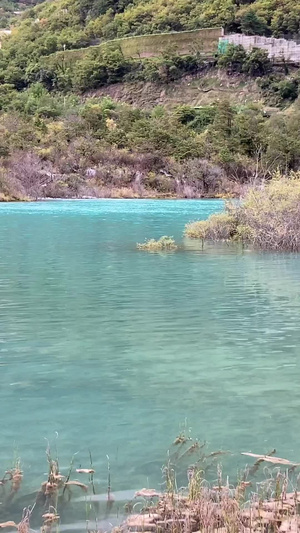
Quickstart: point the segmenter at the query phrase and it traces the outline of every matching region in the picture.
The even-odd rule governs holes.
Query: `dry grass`
[[[239,533],[257,533],[286,532],[295,533],[300,531],[300,493],[297,488],[299,479],[295,473],[295,468],[299,465],[284,459],[274,457],[275,449],[267,455],[245,453],[243,454],[256,458],[256,462],[241,473],[236,484],[231,485],[227,477],[223,476],[222,468],[217,464],[217,482],[209,483],[203,478],[209,462],[219,456],[221,452],[214,452],[208,455],[202,454],[188,470],[188,486],[177,491],[175,477],[175,464],[171,469],[168,463],[168,472],[172,472],[172,484],[166,484],[164,493],[144,489],[136,495],[144,495],[145,505],[141,514],[130,515],[123,525],[117,529],[119,533],[137,532],[174,533]],[[189,441],[178,441],[176,445],[181,450],[176,459],[173,452],[173,460],[183,458],[185,453],[191,454],[191,450],[197,454],[204,448],[196,440],[191,445]],[[258,469],[263,467],[267,462],[277,466],[272,471],[264,466],[262,482],[255,479]],[[188,442],[189,447],[182,451]]]
[[[229,452],[218,451],[210,453],[206,452],[206,444],[193,439],[183,431],[175,440],[168,453],[168,461],[163,469],[164,481],[164,491],[159,493],[150,489],[143,489],[135,495],[144,497],[144,505],[140,514],[130,515],[124,523],[115,533],[143,532],[162,533],[265,533],[286,532],[295,533],[300,531],[300,504],[299,477],[296,472],[299,464],[275,456],[276,450],[272,450],[267,454],[255,454],[246,452],[241,454],[255,459],[254,465],[248,466],[238,474],[238,481],[234,484],[230,484],[228,476],[224,476],[221,465],[217,463],[222,455]],[[177,487],[177,478],[185,470],[189,484],[183,488]],[[210,482],[206,481],[212,472],[217,471],[217,480]],[[266,465],[272,464],[272,470]]]
[[[145,531],[186,533],[199,532],[209,533],[213,532],[226,533],[236,532],[253,533],[286,532],[295,533],[299,531],[300,525],[300,517],[298,513],[298,508],[300,501],[300,492],[282,494],[277,498],[261,501],[252,496],[250,501],[244,502],[245,494],[247,485],[241,483],[235,490],[228,485],[211,488],[203,486],[194,500],[187,495],[181,494],[164,494],[160,496],[157,504],[150,507],[141,515],[131,515],[121,529],[121,531]]]
[[[300,533],[300,494],[299,487],[300,477],[297,473],[300,463],[274,456],[277,450],[273,450],[266,454],[242,453],[254,462],[239,472],[237,483],[231,484],[218,462],[223,455],[229,453],[220,450],[209,453],[205,445],[184,432],[175,439],[169,450],[166,463],[162,469],[163,478],[162,491],[144,488],[136,493],[134,499],[125,506],[127,512],[134,513],[140,508],[140,514],[130,514],[125,522],[119,527],[113,533],[145,532],[152,533],[289,533]],[[0,523],[0,529],[16,530],[20,533],[29,533],[33,530],[29,521],[36,522],[36,513],[33,521],[33,511],[37,512],[40,520],[41,533],[52,533],[59,531],[60,517],[72,497],[71,488],[79,488],[89,495],[95,495],[94,476],[95,472],[91,456],[89,467],[75,469],[77,474],[89,476],[87,484],[71,479],[74,457],[71,461],[68,474],[64,477],[60,472],[58,459],[53,459],[48,449],[47,456],[49,470],[47,480],[42,484],[33,506],[24,509],[20,521],[10,520]],[[12,468],[5,473],[1,481],[3,494],[8,488],[9,496],[16,496],[20,489],[23,476],[19,459],[16,460]],[[113,501],[111,490],[110,467],[108,462],[107,512],[110,512]],[[179,486],[185,476],[187,483],[185,487]]]
[[[151,252],[174,251],[178,248],[173,238],[171,237],[166,236],[162,236],[161,238],[157,240],[153,239],[148,240],[143,243],[137,243],[137,249],[140,250]]]

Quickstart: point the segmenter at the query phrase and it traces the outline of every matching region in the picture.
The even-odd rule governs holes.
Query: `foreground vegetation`
[[[249,186],[241,202],[229,203],[226,212],[210,216],[208,220],[195,222],[188,224],[185,231],[186,236],[202,240],[241,241],[251,244],[253,247],[267,250],[300,252],[300,172],[284,177],[276,174],[271,181],[255,186]]]
[[[275,456],[276,450],[260,455],[246,452],[241,454],[252,462],[239,470],[237,481],[232,484],[224,473],[220,460],[229,453],[220,451],[209,452],[205,444],[191,437],[190,432],[179,434],[168,451],[166,463],[162,469],[163,481],[161,490],[143,488],[135,493],[130,501],[123,501],[123,506],[116,509],[109,463],[106,494],[99,494],[99,487],[91,456],[88,466],[76,468],[74,455],[66,476],[60,472],[59,460],[47,449],[48,474],[38,490],[24,497],[23,476],[20,459],[15,459],[13,466],[5,472],[1,481],[0,529],[16,530],[20,533],[27,533],[41,528],[42,533],[58,532],[61,524],[65,526],[63,516],[68,509],[74,511],[72,500],[75,494],[76,509],[82,512],[82,519],[87,531],[101,531],[97,525],[103,516],[110,517],[115,513],[128,515],[124,523],[113,532],[142,531],[192,533],[197,531],[210,532],[244,532],[248,531],[264,533],[298,531],[300,519],[299,509],[300,501],[298,464]],[[78,491],[83,493],[83,497],[77,498]]]
[[[224,474],[219,458],[225,453],[221,451],[207,453],[205,446],[184,433],[177,437],[169,451],[169,459],[163,470],[164,478],[164,491],[160,493],[145,488],[137,494],[144,496],[145,502],[142,514],[131,515],[118,530],[122,532],[135,531],[176,532],[180,533],[205,532],[262,532],[297,532],[300,524],[299,506],[300,502],[299,481],[296,471],[299,465],[274,456],[276,449],[265,455],[259,455],[247,452],[242,455],[254,458],[254,464],[248,465],[238,472],[238,481],[232,485]],[[177,476],[185,464],[188,481],[188,486],[179,488]],[[207,475],[215,468],[218,477],[212,482],[208,482]]]
[[[260,492],[249,494],[247,490],[251,483],[242,480],[235,486],[230,485],[222,476],[221,471],[217,484],[212,487],[203,480],[200,474],[192,474],[187,491],[171,492],[159,495],[157,504],[148,506],[142,515],[134,515],[128,518],[125,524],[117,531],[147,531],[164,532],[175,531],[179,533],[207,532],[218,533],[243,532],[264,533],[273,532],[298,533],[300,522],[299,508],[300,500],[300,494],[297,490],[290,492],[286,492],[286,485],[289,481],[287,471],[282,473],[279,469],[270,475],[269,480],[265,482],[264,487],[267,493],[263,496]],[[268,459],[262,458],[262,462]]]

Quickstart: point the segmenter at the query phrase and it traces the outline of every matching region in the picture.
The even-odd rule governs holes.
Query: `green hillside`
[[[278,168],[281,172],[300,169],[299,103],[300,73],[295,66],[272,64],[264,50],[257,49],[247,52],[241,47],[230,45],[224,53],[217,54],[218,33],[222,24],[227,30],[276,35],[297,35],[299,31],[299,7],[296,1],[260,0],[250,3],[214,0],[144,0],[131,3],[127,0],[47,0],[20,15],[10,37],[4,38],[0,52],[0,199],[47,196],[59,197],[106,196],[128,197],[169,196],[190,197],[236,195],[249,180],[271,177]],[[202,35],[209,36],[206,49],[199,45]],[[176,40],[181,43],[181,54],[176,51]],[[145,58],[141,52],[142,44],[148,51]],[[119,94],[111,90],[119,83]],[[135,96],[142,86],[140,97]]]
[[[38,4],[44,0],[22,0],[21,2],[18,0],[1,0],[0,5],[0,29],[6,29],[12,24],[16,23],[19,16],[23,14],[24,10],[30,7],[33,7]]]
[[[134,0],[73,0],[47,0],[41,4],[23,14],[13,33],[13,37],[6,46],[8,55],[15,64],[22,64],[43,55],[47,55],[59,50],[84,47],[98,40],[107,40],[130,35],[139,35],[173,31],[189,30],[223,25],[226,30],[255,34],[273,35],[277,37],[285,35],[295,36],[300,34],[300,3],[296,0],[215,0]]]

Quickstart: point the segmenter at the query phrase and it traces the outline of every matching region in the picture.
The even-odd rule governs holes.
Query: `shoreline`
[[[93,201],[100,200],[98,201],[108,200],[115,201],[113,200],[124,201],[129,200],[142,201],[147,200],[152,201],[156,200],[175,201],[204,201],[214,201],[218,200],[223,201],[230,199],[227,197],[212,197],[214,196],[189,198],[177,196],[171,197],[159,196],[129,197],[99,197],[95,196],[93,197],[70,197],[66,198],[62,197],[44,197],[33,199],[12,199],[4,200],[0,199],[0,204],[17,203],[33,203],[55,201]],[[236,199],[236,197],[229,197],[232,199]]]

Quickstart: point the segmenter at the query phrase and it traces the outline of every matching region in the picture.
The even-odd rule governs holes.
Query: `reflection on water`
[[[134,243],[168,234],[181,241],[184,224],[222,208],[222,201],[71,201],[0,205],[0,359],[1,469],[11,466],[15,448],[19,451],[25,473],[23,492],[33,492],[44,480],[47,469],[45,457],[46,439],[57,445],[62,472],[67,473],[71,456],[76,452],[74,468],[89,467],[89,449],[92,453],[99,492],[104,495],[107,485],[107,454],[110,462],[113,492],[158,485],[166,449],[186,419],[200,439],[206,439],[213,449],[250,450],[260,453],[276,447],[280,455],[298,461],[300,391],[299,386],[299,366],[300,256],[260,254],[226,246],[203,246],[199,243],[184,241],[184,248],[173,254],[149,254],[136,251]],[[236,470],[236,458],[228,460],[228,469]],[[86,518],[77,515],[74,503],[74,520],[81,522]],[[80,498],[82,494],[74,491],[74,496]],[[70,512],[64,522],[70,522]]]

